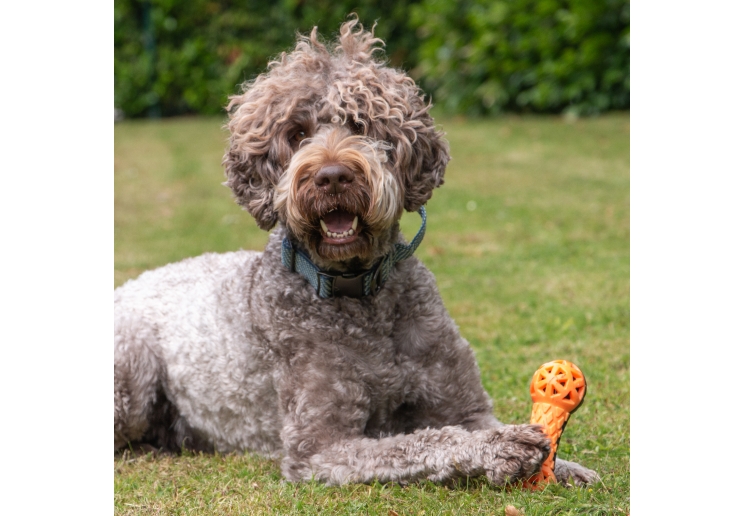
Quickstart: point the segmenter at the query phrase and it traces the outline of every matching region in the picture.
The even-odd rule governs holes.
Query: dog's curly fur
[[[373,58],[379,41],[353,19],[343,24],[335,47],[320,42],[315,30],[307,37],[300,36],[294,51],[282,56],[229,103],[231,141],[223,159],[229,188],[262,229],[275,228],[265,251],[204,255],[151,271],[115,290],[115,451],[139,442],[176,451],[182,447],[216,451],[250,450],[282,458],[282,472],[288,480],[316,479],[331,484],[374,481],[450,480],[464,476],[486,475],[495,485],[535,473],[549,451],[549,442],[538,426],[504,426],[492,415],[492,404],[482,386],[474,354],[443,306],[432,274],[414,257],[398,262],[381,292],[371,297],[321,299],[305,279],[281,265],[281,241],[286,237],[323,269],[342,272],[369,268],[402,239],[397,225],[403,210],[416,211],[442,182],[449,155],[447,142],[435,126],[421,92],[409,77]],[[559,460],[556,471],[562,481],[593,482],[597,474],[577,464]],[[332,220],[345,232],[329,232],[321,225]]]

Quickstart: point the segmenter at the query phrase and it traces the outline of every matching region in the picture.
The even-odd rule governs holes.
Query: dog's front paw
[[[550,441],[539,425],[511,425],[489,430],[484,460],[486,475],[491,483],[500,485],[520,479],[528,478],[538,470],[550,452]]]
[[[569,478],[573,480],[573,484],[578,485],[589,485],[597,482],[600,478],[598,474],[594,471],[582,466],[577,463],[560,459],[556,459],[554,472],[558,481],[564,485],[571,485]]]

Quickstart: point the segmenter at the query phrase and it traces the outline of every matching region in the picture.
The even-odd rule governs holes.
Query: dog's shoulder
[[[165,265],[155,269],[147,271],[135,278],[128,281],[114,290],[115,302],[133,297],[138,298],[172,296],[183,295],[187,292],[197,289],[211,288],[227,281],[233,276],[246,276],[260,259],[262,252],[240,250],[235,252],[221,253],[207,253]]]

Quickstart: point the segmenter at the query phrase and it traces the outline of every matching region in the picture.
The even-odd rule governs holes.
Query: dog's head
[[[436,130],[423,95],[412,79],[402,72],[387,67],[373,56],[381,41],[365,30],[354,19],[343,24],[336,45],[328,47],[318,40],[316,29],[308,37],[300,36],[294,51],[269,64],[268,72],[245,84],[242,94],[231,97],[228,107],[230,144],[223,161],[229,186],[240,204],[254,217],[261,229],[269,230],[280,220],[320,264],[332,265],[352,261],[366,263],[387,252],[397,236],[397,223],[404,210],[415,211],[431,197],[433,189],[443,183],[444,170],[449,159],[448,145],[441,132]]]

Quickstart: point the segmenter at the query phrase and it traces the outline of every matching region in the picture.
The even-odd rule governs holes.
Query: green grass
[[[603,482],[588,489],[566,489],[556,486],[539,493],[493,488],[477,478],[454,490],[430,484],[327,487],[314,483],[298,485],[283,483],[276,463],[249,455],[187,455],[170,458],[114,459],[116,514],[481,514],[501,514],[511,504],[527,514],[627,514],[629,503],[629,116],[614,115],[568,123],[559,118],[502,118],[495,120],[438,119],[448,134],[453,157],[445,182],[426,207],[430,217],[426,237],[416,253],[435,274],[446,306],[475,350],[485,387],[493,397],[496,415],[507,424],[528,422],[531,405],[527,386],[534,370],[549,359],[564,358],[577,362],[589,380],[587,401],[571,419],[562,438],[559,455],[598,470]],[[183,119],[154,122],[126,122],[115,126],[115,287],[145,270],[203,252],[263,248],[267,237],[231,199],[220,164],[226,138],[219,119]],[[419,226],[416,214],[406,214],[402,226],[409,239]]]

